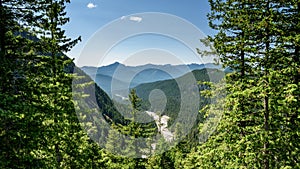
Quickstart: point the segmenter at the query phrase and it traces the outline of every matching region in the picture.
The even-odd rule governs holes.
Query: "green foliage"
[[[214,135],[206,142],[197,147],[194,152],[190,153],[186,164],[187,168],[280,168],[299,167],[299,146],[298,142],[299,134],[296,128],[299,128],[299,118],[296,117],[299,111],[299,105],[294,104],[299,102],[299,81],[297,80],[299,76],[299,58],[299,46],[299,42],[290,36],[291,33],[295,37],[299,37],[299,25],[295,24],[299,19],[299,1],[291,1],[287,2],[279,1],[230,1],[210,0],[211,12],[208,16],[212,28],[217,30],[218,34],[209,38],[225,67],[229,66],[237,71],[227,74],[226,79],[227,86],[223,89],[227,94],[226,99],[222,102],[225,106],[223,113],[223,117]],[[217,95],[212,94],[213,97]]]
[[[4,1],[0,0],[1,20],[1,56],[1,73],[0,94],[1,98],[0,105],[0,153],[0,168],[90,168],[94,166],[103,166],[103,151],[90,141],[86,133],[82,130],[75,113],[74,104],[72,97],[72,77],[71,72],[74,67],[71,60],[61,53],[68,51],[76,41],[72,41],[65,37],[63,29],[58,28],[68,21],[64,16],[65,1]],[[41,39],[36,38],[37,34]]]
[[[198,126],[194,126],[189,134],[167,152],[164,148],[169,146],[163,137],[157,137],[156,149],[152,149],[153,137],[158,133],[154,122],[142,124],[137,121],[151,118],[142,111],[149,108],[148,96],[153,89],[163,90],[168,101],[164,114],[171,117],[170,124],[175,120],[181,103],[180,90],[175,80],[184,81],[183,88],[191,83],[185,75],[178,79],[146,84],[137,87],[131,91],[129,97],[132,109],[127,109],[122,103],[116,106],[131,114],[128,118],[124,118],[104,91],[100,88],[69,59],[65,55],[81,38],[73,40],[65,36],[65,32],[62,28],[69,20],[64,11],[69,0],[43,0],[39,1],[29,0],[0,0],[0,141],[0,168],[299,168],[300,141],[299,94],[300,63],[299,58],[300,32],[300,4],[299,0],[284,1],[268,0],[239,1],[227,0],[209,0],[212,9],[208,17],[212,28],[218,31],[216,35],[200,41],[210,48],[210,51],[197,51],[202,55],[219,55],[220,62],[226,67],[231,67],[234,71],[226,75],[226,85],[220,81],[222,72],[210,68],[192,72],[196,80],[201,81],[198,85],[201,98],[199,105],[201,109],[197,120]],[[183,124],[178,123],[172,130],[176,139],[182,135],[181,130]],[[141,143],[136,140],[140,137],[147,138],[146,142]],[[163,98],[159,98],[154,102],[164,104]],[[129,158],[121,155],[136,157],[147,156],[148,158]],[[139,119],[141,115],[145,119]]]

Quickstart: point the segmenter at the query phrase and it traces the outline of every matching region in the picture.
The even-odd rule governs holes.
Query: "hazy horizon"
[[[193,63],[195,62],[183,64],[162,64],[148,63],[135,65],[131,65],[125,64],[119,61],[117,61],[107,64],[99,66],[88,65],[80,66],[80,68],[85,67],[99,67],[97,68],[102,67],[109,66],[115,64],[120,64],[131,67],[135,67],[149,65],[163,66],[168,65],[174,66],[185,65],[190,65],[195,64],[199,65],[206,64],[214,64],[213,62],[201,63]]]

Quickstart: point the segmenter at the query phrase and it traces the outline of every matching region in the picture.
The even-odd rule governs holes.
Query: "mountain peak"
[[[112,64],[110,65],[120,65],[121,63],[117,61]]]

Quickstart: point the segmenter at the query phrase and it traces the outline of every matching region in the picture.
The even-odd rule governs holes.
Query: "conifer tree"
[[[68,168],[93,166],[96,162],[100,165],[99,159],[97,162],[88,160],[89,156],[88,154],[100,151],[90,144],[87,135],[81,130],[76,116],[72,99],[72,87],[71,89],[72,76],[66,73],[70,67],[72,60],[68,59],[62,52],[67,52],[79,39],[73,41],[69,39],[64,35],[64,30],[60,27],[69,21],[65,16],[65,3],[70,1],[7,1],[1,0],[0,3],[1,26],[0,30],[1,34],[1,45],[1,75],[0,94],[2,98],[0,102],[1,129],[1,140],[0,168],[25,168],[29,167],[36,168],[53,168],[64,167]]]
[[[74,159],[74,155],[77,154],[78,158],[79,149],[75,154],[74,148],[84,145],[87,139],[85,134],[81,130],[76,116],[72,99],[72,89],[71,85],[72,81],[72,75],[66,73],[66,68],[72,64],[72,60],[69,59],[63,54],[69,51],[80,39],[80,38],[73,40],[65,36],[65,32],[61,27],[66,24],[70,19],[66,17],[65,6],[69,1],[62,0],[38,1],[38,4],[43,9],[39,11],[42,17],[38,21],[38,32],[40,39],[38,49],[44,62],[38,63],[43,67],[47,68],[48,73],[45,73],[39,85],[44,85],[48,87],[42,92],[47,94],[48,99],[44,100],[48,107],[45,111],[46,114],[45,119],[50,122],[45,126],[48,131],[49,135],[45,136],[47,137],[46,141],[53,146],[49,147],[45,147],[44,151],[56,155],[48,157],[51,161],[55,159],[57,167],[68,167],[72,162],[68,160]],[[81,137],[83,142],[80,143],[81,140],[71,138],[74,137]]]
[[[33,9],[32,1],[14,1],[0,0],[0,60],[0,82],[0,129],[1,133],[0,168],[4,168],[13,167],[11,168],[25,167],[29,165],[34,166],[39,166],[43,164],[39,159],[34,157],[30,152],[33,150],[38,149],[36,142],[41,140],[41,132],[37,129],[41,122],[39,119],[39,108],[32,103],[31,91],[29,89],[30,81],[27,77],[30,75],[31,67],[30,63],[36,55],[34,53],[34,46],[36,38],[30,33],[28,25],[32,25],[36,16]]]
[[[253,1],[232,1],[210,0],[211,10],[209,17],[211,27],[219,31],[215,36],[210,38],[224,66],[228,66],[236,70],[232,73],[227,74],[226,79],[226,89],[228,94],[225,101],[226,108],[224,111],[223,117],[214,135],[190,154],[188,162],[186,166],[192,167],[213,168],[223,167],[254,168],[276,168],[297,166],[297,152],[299,148],[299,144],[295,144],[298,137],[294,127],[299,127],[299,119],[291,117],[300,110],[296,104],[299,100],[296,99],[299,89],[298,84],[293,80],[297,73],[298,64],[295,55],[298,41],[294,39],[292,43],[290,33],[284,32],[289,28],[294,36],[299,36],[296,30],[298,25],[294,24],[299,19],[295,17],[300,14],[296,12],[299,1],[291,1],[287,2],[270,0],[266,1],[255,0]],[[289,125],[292,118],[293,127]],[[290,138],[291,140],[284,140],[281,138]],[[294,60],[294,64],[288,61]],[[195,166],[191,162],[196,162]]]

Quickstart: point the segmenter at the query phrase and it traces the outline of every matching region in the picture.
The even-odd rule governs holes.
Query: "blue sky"
[[[179,0],[73,0],[67,6],[67,13],[71,20],[65,27],[68,36],[74,38],[80,35],[83,41],[74,47],[68,54],[69,57],[74,58],[77,66],[97,66],[106,65],[117,61],[122,62],[128,65],[139,65],[148,63],[161,64],[170,64],[210,62],[208,58],[199,58],[195,55],[196,47],[202,47],[198,39],[208,35],[213,35],[214,31],[208,26],[208,22],[206,16],[210,8],[207,0],[191,0],[187,1]],[[176,27],[177,34],[174,29],[165,24],[166,20],[169,21],[171,27],[171,20],[179,23],[172,26]],[[147,19],[148,15],[143,13],[153,13],[154,11],[156,14]],[[124,36],[117,36],[120,32],[128,35]],[[136,30],[140,34],[135,34],[132,30]],[[167,15],[165,18],[157,14]],[[150,23],[157,26],[151,28]],[[160,31],[156,28],[161,24]],[[193,33],[198,29],[200,33]],[[157,17],[155,21],[152,17]],[[153,34],[152,29],[156,29]],[[107,44],[111,45],[104,47]],[[192,28],[194,25],[196,29]]]

